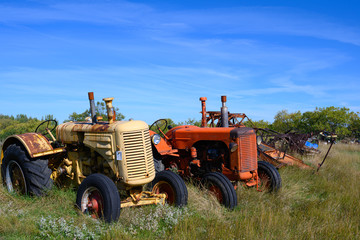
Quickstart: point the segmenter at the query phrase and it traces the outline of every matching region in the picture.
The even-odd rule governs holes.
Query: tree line
[[[54,119],[53,115],[46,115],[40,119],[29,117],[25,114],[19,114],[15,116],[11,116],[0,114],[0,141],[4,140],[8,136],[16,134],[20,134],[28,132],[34,132],[36,128],[41,122],[45,120]]]
[[[325,131],[331,133],[337,134],[339,139],[348,138],[360,138],[360,112],[356,113],[345,107],[338,107],[330,106],[332,107],[317,108],[313,111],[309,111],[302,113],[298,111],[290,113],[286,110],[279,111],[275,116],[273,122],[271,123],[264,121],[255,121],[254,125],[258,127],[271,129],[283,133],[294,131],[301,133],[312,133],[316,134]],[[251,124],[248,120],[245,124],[251,127]]]
[[[272,123],[263,120],[257,121],[251,121],[251,119],[244,122],[245,125],[251,127],[268,128],[283,133],[294,131],[301,133],[313,133],[315,134],[324,131],[337,134],[339,139],[348,138],[360,138],[360,113],[356,113],[345,107],[332,107],[317,108],[313,111],[309,111],[302,113],[298,111],[290,113],[286,110],[279,111],[275,116]],[[53,115],[46,115],[40,119],[29,117],[24,114],[20,114],[13,116],[4,115],[0,114],[0,141],[3,141],[7,136],[29,132],[34,132],[35,129],[43,120],[54,119]],[[90,115],[89,109],[81,113],[72,112],[69,117],[65,122],[70,121],[85,121]],[[190,125],[201,126],[201,120],[191,119],[176,123],[171,119],[167,118],[168,124],[174,127],[180,125]],[[106,107],[103,102],[96,102],[96,108],[97,116],[101,116],[104,121],[107,121]],[[118,108],[116,108],[116,120],[121,120],[126,119],[124,115],[120,113]]]

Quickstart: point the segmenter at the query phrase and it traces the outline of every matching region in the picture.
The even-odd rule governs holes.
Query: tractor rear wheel
[[[206,174],[205,174],[201,181],[202,185],[207,189],[213,194],[214,194],[217,199],[221,204],[230,209],[232,209],[237,206],[237,196],[233,186],[230,181],[226,176],[219,172],[211,172]]]
[[[182,178],[177,174],[168,170],[167,170],[156,173],[155,179],[152,181],[149,187],[149,190],[156,194],[165,193],[167,197],[166,201],[169,205],[173,205],[179,207],[187,205],[188,197],[188,193],[187,188]]]
[[[50,189],[53,185],[53,181],[50,177],[52,172],[48,167],[48,160],[38,159],[29,159],[27,155],[23,149],[19,145],[13,144],[6,149],[4,153],[4,157],[2,161],[1,170],[3,183],[9,192],[15,192],[19,194],[27,195],[32,194],[32,195],[41,196],[45,191]]]
[[[121,202],[118,190],[116,186],[112,180],[106,176],[101,174],[96,173],[89,176],[83,180],[78,189],[77,194],[76,203],[79,209],[84,213],[89,215],[94,218],[99,218],[104,220],[109,223],[115,221],[119,220],[121,206]]]
[[[281,187],[282,183],[281,177],[278,171],[274,166],[267,162],[263,161],[258,161],[258,171],[259,185],[259,189],[262,191],[274,192],[278,191]]]

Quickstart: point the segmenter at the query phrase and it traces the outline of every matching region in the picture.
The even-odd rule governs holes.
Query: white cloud
[[[41,22],[62,21],[66,21],[85,22],[95,24],[106,24],[115,25],[119,27],[131,27],[139,31],[146,32],[155,36],[168,36],[172,34],[194,33],[200,31],[204,34],[238,35],[249,34],[279,34],[312,37],[324,39],[333,40],[360,46],[360,32],[358,28],[344,25],[340,23],[335,23],[327,19],[322,16],[291,8],[269,7],[241,7],[229,9],[223,8],[219,9],[178,11],[160,11],[152,8],[148,5],[123,1],[112,1],[108,2],[98,1],[94,1],[91,3],[74,1],[70,3],[68,2],[45,5],[34,7],[17,7],[9,5],[0,5],[0,21],[6,23],[17,23],[28,24]]]

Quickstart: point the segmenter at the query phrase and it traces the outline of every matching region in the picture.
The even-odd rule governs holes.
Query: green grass
[[[280,192],[276,194],[268,194],[240,186],[237,191],[238,197],[238,207],[231,211],[220,206],[215,199],[191,185],[188,185],[189,195],[189,203],[187,207],[181,210],[171,207],[159,207],[152,206],[122,209],[120,220],[113,224],[106,224],[89,218],[78,213],[74,206],[76,195],[75,191],[54,189],[50,191],[48,196],[37,198],[24,197],[12,195],[6,192],[4,188],[0,186],[0,239],[156,239],[310,239],[360,239],[360,189],[358,184],[360,180],[360,145],[344,145],[338,144],[333,146],[328,158],[318,173],[311,170],[302,170],[295,167],[285,167],[280,170],[283,186]],[[326,152],[328,146],[321,146],[322,154],[318,156],[303,159],[314,166],[321,161]]]

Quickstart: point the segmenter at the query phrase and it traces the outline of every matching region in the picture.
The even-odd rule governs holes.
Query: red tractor
[[[166,119],[160,119],[154,122],[150,127],[150,137],[151,135],[156,170],[160,171],[164,169],[176,169],[182,177],[195,179],[199,181],[213,193],[223,205],[229,208],[234,208],[237,204],[237,197],[234,188],[236,188],[238,182],[242,182],[249,187],[255,187],[261,191],[276,191],[280,189],[281,185],[281,178],[279,173],[275,167],[267,162],[262,161],[258,161],[257,146],[257,137],[254,129],[245,126],[235,127],[229,127],[228,111],[224,100],[221,110],[221,127],[208,127],[206,119],[206,98],[199,98],[202,102],[202,127],[187,125],[174,127],[168,126]]]

